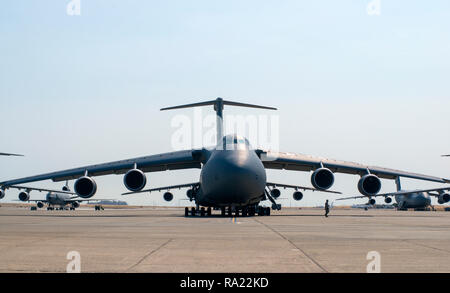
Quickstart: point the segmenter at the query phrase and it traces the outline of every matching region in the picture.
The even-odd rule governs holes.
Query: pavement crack
[[[402,240],[405,242],[419,246],[426,248],[427,248],[443,252],[449,253],[450,251],[443,249],[438,248],[426,245],[419,243],[409,240]]]
[[[165,242],[155,249],[151,251],[145,255],[137,262],[133,265],[129,267],[126,271],[130,271],[131,270],[140,264],[146,259],[171,242],[174,239],[169,239],[169,240]]]
[[[307,258],[314,264],[324,272],[328,273],[328,271],[321,265],[308,254],[302,249],[299,247],[293,242],[282,234],[274,229],[268,225],[254,218],[253,218],[255,221],[264,226],[279,236],[283,239],[287,241],[294,247],[298,250]]]

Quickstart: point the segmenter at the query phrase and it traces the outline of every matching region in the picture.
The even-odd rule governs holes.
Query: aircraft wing
[[[368,170],[372,174],[384,179],[395,179],[398,177],[402,177],[430,181],[444,183],[450,183],[450,179],[443,178],[419,174],[397,170],[379,167],[363,165],[363,164],[335,160],[301,154],[282,153],[258,150],[261,159],[265,167],[269,169],[279,169],[303,171],[312,171],[322,166],[336,173],[343,173],[361,175],[366,175]]]
[[[24,156],[20,154],[3,153],[0,153],[1,156]]]
[[[61,193],[75,195],[75,193],[74,192],[59,190],[54,190],[42,188],[29,187],[25,186],[12,185],[9,185],[5,186],[5,189],[14,188],[14,189],[30,191],[48,192],[57,193]]]
[[[338,200],[357,199],[361,198],[378,197],[383,197],[401,195],[406,195],[418,193],[440,192],[450,191],[450,187],[445,187],[441,188],[425,189],[420,190],[402,191],[395,192],[389,193],[378,194],[373,196],[359,196],[343,198],[335,199]],[[431,194],[429,195],[436,196],[440,196],[440,194]]]
[[[267,182],[266,185],[269,186],[276,188],[277,187],[287,188],[291,188],[297,190],[299,189],[304,190],[308,190],[321,192],[325,192],[338,194],[342,194],[341,192],[324,190],[317,189],[309,187],[300,186],[294,185],[290,185],[277,183]]]
[[[67,180],[76,179],[86,174],[89,176],[99,176],[111,174],[124,174],[135,166],[144,172],[149,172],[193,168],[201,168],[201,163],[199,153],[199,151],[193,150],[186,150],[141,157],[87,166],[39,175],[12,180],[0,182],[0,186],[5,187],[13,185],[50,179],[56,182]]]
[[[26,200],[26,202],[38,202],[47,203],[48,201],[44,199],[40,200],[34,200],[28,199],[30,200]],[[15,201],[19,202],[23,202],[25,201],[19,200],[12,200]]]
[[[147,189],[135,192],[127,192],[122,194],[122,195],[126,195],[140,193],[157,191],[175,189],[179,189],[184,188],[195,187],[199,185],[198,181],[194,183],[183,184],[177,185],[167,186],[155,188]]]

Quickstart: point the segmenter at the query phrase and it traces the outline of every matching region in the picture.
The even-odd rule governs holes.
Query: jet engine
[[[334,183],[334,175],[332,171],[326,168],[322,167],[314,171],[311,177],[311,182],[313,186],[317,189],[327,190],[327,189],[331,188]]]
[[[450,194],[446,193],[442,193],[444,194],[440,194],[438,198],[438,202],[439,204],[443,204],[449,202],[450,200]]]
[[[62,187],[62,190],[68,192],[70,192],[70,188],[66,185]]]
[[[164,200],[168,202],[169,202],[173,200],[173,194],[170,192],[165,192],[163,196]]]
[[[194,193],[193,189],[188,189],[186,192],[186,196],[192,201],[195,196]]]
[[[392,202],[392,198],[390,197],[386,197],[385,199],[385,203],[388,204],[390,204]]]
[[[43,208],[44,206],[45,205],[41,202],[37,202],[37,207],[39,208]]]
[[[97,189],[97,185],[95,181],[90,177],[86,176],[84,176],[77,179],[74,184],[74,190],[76,194],[80,197],[85,198],[90,198],[96,193]]]
[[[21,201],[28,201],[30,197],[28,192],[24,191],[20,192],[18,196]]]
[[[300,201],[303,197],[303,193],[299,191],[295,191],[293,194],[293,199],[297,201]]]
[[[279,189],[275,188],[271,190],[270,193],[272,197],[276,199],[281,195],[281,191]]]
[[[143,189],[145,186],[147,181],[144,172],[138,169],[130,169],[124,176],[124,184],[127,189],[133,192],[139,191]]]
[[[372,198],[368,200],[370,201],[368,203],[371,205],[375,205],[376,204],[376,200]]]
[[[367,174],[367,175],[362,176],[358,183],[358,189],[360,193],[366,196],[372,196],[378,194],[381,188],[381,183],[380,179],[376,176],[371,174]]]
[[[79,202],[75,201],[72,203],[72,207],[74,208],[78,208],[80,206]]]
[[[0,199],[4,198],[5,196],[5,191],[2,189],[0,189]]]

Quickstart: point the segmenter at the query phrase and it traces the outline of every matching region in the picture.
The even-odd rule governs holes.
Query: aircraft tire
[[[185,217],[188,217],[189,215],[189,208],[187,207],[185,207]]]

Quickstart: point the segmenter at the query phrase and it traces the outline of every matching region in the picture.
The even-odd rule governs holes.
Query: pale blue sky
[[[70,1],[16,1],[3,1],[0,10],[0,120],[2,138],[0,151],[25,153],[25,158],[1,158],[0,180],[9,179],[84,165],[170,151],[171,119],[176,114],[192,114],[191,110],[159,113],[160,107],[220,97],[279,107],[281,150],[348,160],[446,177],[450,177],[450,161],[440,158],[439,154],[450,153],[449,123],[450,111],[450,1],[421,1],[381,0],[381,16],[370,16],[366,14],[367,0],[323,1],[113,1],[81,0],[81,16],[67,16],[66,6]],[[189,182],[198,180],[199,170],[149,173],[149,187]],[[122,176],[99,177],[99,197],[113,197],[123,192]],[[310,185],[308,173],[268,171],[270,181]],[[357,194],[357,176],[337,175],[335,188],[349,195]],[[305,193],[304,205],[322,204],[327,195]],[[143,198],[134,196],[130,203],[164,203],[159,195]],[[430,187],[436,184],[405,180],[404,188]],[[226,113],[263,114],[267,112],[248,109],[226,109]],[[384,192],[394,189],[393,182],[384,181]],[[61,187],[51,182],[41,182],[35,186]],[[6,200],[15,199],[17,192],[9,191]],[[185,194],[176,192],[174,204]],[[289,190],[282,197],[292,197]],[[35,198],[45,195],[36,193]]]

